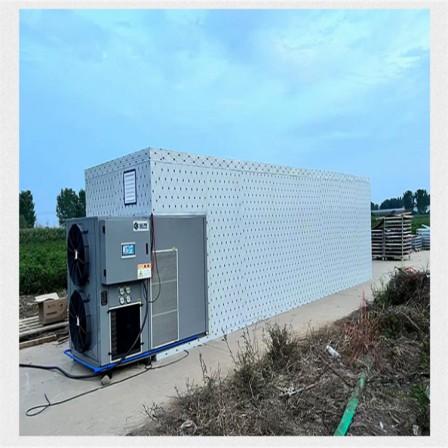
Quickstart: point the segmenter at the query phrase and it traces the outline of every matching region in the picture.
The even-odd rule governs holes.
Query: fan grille
[[[89,271],[89,248],[87,235],[87,231],[82,230],[79,225],[75,224],[70,227],[67,239],[67,255],[69,274],[72,281],[76,286],[81,286],[85,284],[88,279]]]
[[[90,347],[91,341],[91,333],[90,310],[88,301],[84,299],[82,293],[78,291],[74,291],[70,297],[69,308],[69,329],[72,346],[77,352],[82,353],[86,351]]]

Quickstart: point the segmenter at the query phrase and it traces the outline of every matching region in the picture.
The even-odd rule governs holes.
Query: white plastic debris
[[[340,354],[330,346],[326,346],[326,348],[328,351],[333,357],[340,358]]]
[[[195,423],[191,420],[186,420],[180,427],[180,429],[184,430],[185,429],[193,428],[195,431],[197,427]]]

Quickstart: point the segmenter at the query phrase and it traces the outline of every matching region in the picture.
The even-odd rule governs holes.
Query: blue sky
[[[378,203],[387,198],[430,186],[430,14],[427,10],[20,10],[20,190],[32,190],[39,223],[56,225],[56,196],[63,187],[84,188],[84,169],[149,146],[210,155],[356,174],[371,178],[372,201]]]

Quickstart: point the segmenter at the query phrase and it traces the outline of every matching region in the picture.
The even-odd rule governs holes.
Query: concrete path
[[[232,370],[233,363],[224,339],[218,339],[190,350],[188,357],[171,366],[155,370],[150,370],[137,377],[116,385],[107,387],[63,404],[46,409],[42,414],[34,417],[28,417],[24,414],[31,407],[46,403],[44,393],[51,402],[60,401],[101,386],[99,379],[77,381],[69,379],[57,373],[31,369],[19,369],[20,377],[20,435],[67,435],[124,435],[145,421],[144,405],[149,406],[154,402],[161,404],[176,394],[175,387],[182,392],[188,379],[198,384],[203,376],[199,360],[201,354],[208,369],[215,370],[220,367],[223,375]],[[288,324],[298,331],[306,331],[309,327],[316,328],[342,318],[359,307],[364,290],[367,299],[371,298],[372,285],[379,286],[382,279],[387,281],[389,272],[397,266],[429,267],[429,250],[411,254],[411,259],[403,262],[381,261],[373,261],[372,274],[372,282],[368,282],[290,311],[248,328],[252,339],[262,346],[262,329],[268,323]],[[48,365],[58,365],[70,372],[84,375],[86,371],[62,353],[69,345],[52,343],[20,350],[20,362]],[[113,377],[112,384],[131,375],[144,371],[143,365],[134,365],[119,370]],[[231,350],[235,353],[243,332],[240,330],[228,336],[228,342]],[[183,353],[158,362],[153,366],[163,366],[183,357]]]

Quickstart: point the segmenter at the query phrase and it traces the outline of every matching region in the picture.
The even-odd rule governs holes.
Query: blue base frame
[[[197,335],[168,345],[163,347],[158,348],[135,356],[127,359],[119,364],[122,365],[142,358],[147,357],[158,352],[166,350],[196,339],[199,339],[200,335]],[[119,362],[112,363],[105,366],[100,367],[96,367],[92,366],[81,360],[75,356],[71,353],[71,349],[68,349],[63,352],[75,361],[87,367],[97,373],[110,368],[117,364]]]

